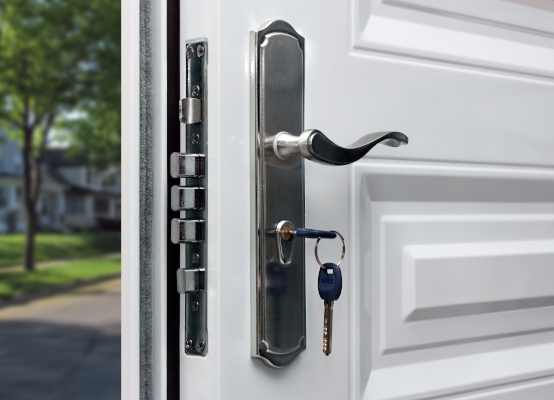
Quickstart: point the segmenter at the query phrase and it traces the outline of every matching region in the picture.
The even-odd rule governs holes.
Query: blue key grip
[[[320,238],[333,239],[337,237],[336,233],[328,231],[309,229],[303,228],[299,228],[297,229],[296,230],[296,236],[308,238],[312,238],[316,239]]]
[[[341,294],[342,288],[342,276],[340,268],[337,264],[331,263],[325,263],[324,266],[327,269],[320,268],[318,279],[318,289],[320,297],[324,300],[329,301],[334,301],[338,300]],[[330,269],[332,270],[332,274],[328,274],[329,270]]]

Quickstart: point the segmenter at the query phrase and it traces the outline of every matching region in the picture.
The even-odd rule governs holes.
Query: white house
[[[39,230],[54,231],[88,230],[95,229],[120,229],[120,175],[118,170],[98,172],[77,161],[66,158],[66,149],[48,149],[45,154],[42,170],[42,178],[41,192],[37,207],[39,218]],[[0,132],[0,212],[0,232],[24,231],[26,225],[23,198],[23,164],[21,150],[17,142],[8,139]]]

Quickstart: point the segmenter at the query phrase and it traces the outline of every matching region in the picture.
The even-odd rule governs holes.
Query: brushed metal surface
[[[260,358],[272,367],[283,367],[289,365],[306,347],[305,275],[304,266],[304,242],[300,240],[295,241],[290,265],[284,266],[280,265],[274,233],[276,225],[282,220],[289,220],[296,226],[304,226],[304,165],[301,157],[285,160],[276,157],[271,144],[273,136],[282,131],[299,134],[303,131],[304,83],[304,39],[285,21],[272,21],[251,33],[251,48],[253,97],[252,101],[254,148],[254,177],[255,227],[253,232],[256,251],[252,267],[253,303],[252,308],[254,325],[252,355]]]
[[[205,174],[205,154],[188,154],[175,152],[170,155],[170,175],[174,178],[202,178]],[[193,182],[194,185],[197,182]]]
[[[201,100],[193,97],[188,97],[179,101],[179,116],[180,122],[187,124],[195,124],[201,122],[202,114],[202,104]]]
[[[205,220],[194,220],[173,218],[171,221],[171,240],[173,244],[184,243],[202,243],[205,241],[206,233],[206,227]]]
[[[206,40],[187,42],[186,51],[192,50],[192,57],[186,57],[186,98],[196,97],[201,101],[201,116],[199,122],[185,125],[185,141],[181,140],[181,147],[185,146],[185,154],[172,155],[170,159],[170,167],[172,175],[175,169],[177,174],[182,179],[179,185],[191,188],[207,188],[208,174],[207,150],[208,130],[207,114],[208,110],[208,89],[207,82],[208,44]],[[189,348],[185,345],[185,354],[192,355],[206,356],[208,351],[207,310],[207,290],[196,293],[185,292],[185,342],[190,339],[194,345]],[[189,269],[207,269],[208,263],[207,222],[209,217],[207,200],[209,200],[206,194],[204,207],[200,209],[187,209],[181,211],[181,218],[191,221],[203,220],[198,226],[203,232],[198,234],[197,239],[181,244],[181,258],[185,263],[180,266]],[[195,311],[193,305],[197,303],[200,304],[199,309]],[[177,163],[173,162],[177,158]]]
[[[196,293],[206,290],[205,283],[205,269],[189,269],[181,268],[177,270],[177,291],[180,293]]]
[[[171,209],[174,211],[182,210],[180,211],[189,210],[200,210],[204,209],[205,205],[205,188],[201,187],[189,187],[173,185],[170,192],[171,200]]]

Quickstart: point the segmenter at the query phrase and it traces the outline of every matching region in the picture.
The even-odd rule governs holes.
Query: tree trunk
[[[36,209],[37,202],[39,198],[42,177],[41,170],[44,153],[46,148],[48,135],[56,116],[53,112],[44,114],[37,120],[33,124],[29,124],[29,107],[26,103],[23,123],[23,131],[24,135],[23,146],[23,152],[24,169],[23,173],[24,195],[24,200],[27,224],[26,229],[26,237],[24,253],[24,266],[26,271],[33,271],[35,268],[35,237],[38,225],[38,215]],[[43,117],[46,118],[44,129],[39,148],[38,154],[36,158],[33,149],[33,137],[36,129],[40,124]]]
[[[27,223],[25,235],[24,262],[24,266],[26,271],[33,271],[35,268],[35,256],[34,252],[35,246],[35,238],[37,223],[36,219],[37,217],[35,200],[29,203],[31,204],[26,204],[26,211]]]
[[[35,237],[37,226],[37,219],[36,206],[40,184],[40,167],[34,158],[32,145],[33,129],[27,127],[24,131],[24,144],[23,148],[24,172],[23,170],[24,201],[27,225],[26,229],[24,253],[24,266],[26,271],[33,271],[35,268],[35,259],[34,255],[35,243]]]

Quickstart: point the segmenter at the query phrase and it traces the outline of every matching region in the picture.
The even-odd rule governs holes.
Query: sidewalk
[[[24,305],[14,306],[0,310],[0,399],[22,400],[34,398],[48,400],[90,400],[94,399],[113,400],[120,399],[120,279],[116,278],[106,282],[92,285],[35,301]]]

